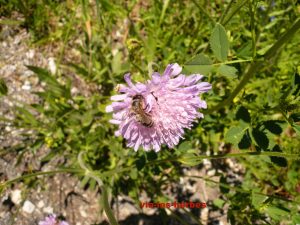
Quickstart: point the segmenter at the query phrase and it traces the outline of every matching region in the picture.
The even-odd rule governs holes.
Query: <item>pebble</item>
[[[38,208],[43,208],[45,205],[45,203],[41,200],[40,200],[37,205]]]
[[[31,89],[31,85],[29,81],[25,81],[24,85],[21,87],[23,90],[30,90]]]
[[[84,207],[80,206],[79,211],[81,216],[85,218],[89,217],[88,216],[86,212],[83,208]]]
[[[13,190],[11,194],[11,199],[14,204],[18,205],[20,204],[22,200],[21,195],[21,190],[17,189],[15,190]]]
[[[48,67],[50,71],[52,74],[56,74],[57,69],[55,61],[56,60],[52,57],[51,56],[48,60]]]
[[[53,214],[53,208],[49,206],[47,208],[46,206],[43,210],[44,213],[49,214]]]
[[[214,176],[216,172],[216,170],[214,169],[212,169],[208,171],[207,174],[209,176]]]
[[[35,209],[35,205],[31,202],[27,200],[24,202],[24,206],[23,204],[22,210],[26,213],[31,214],[33,213]]]

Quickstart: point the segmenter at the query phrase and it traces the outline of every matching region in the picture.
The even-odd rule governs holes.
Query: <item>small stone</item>
[[[53,214],[53,208],[49,206],[47,208],[46,206],[43,210],[44,213],[49,214]]]
[[[40,200],[37,205],[38,208],[43,208],[45,205],[45,203],[41,200]]]
[[[22,206],[22,210],[26,213],[30,214],[34,212],[35,208],[35,205],[29,201],[27,199],[24,203],[23,208]]]
[[[216,170],[214,169],[210,170],[207,172],[208,177],[209,176],[214,176],[216,172]]]
[[[29,81],[25,81],[24,85],[21,87],[23,90],[30,90],[31,88],[30,82]]]
[[[55,61],[56,60],[52,57],[51,56],[48,60],[48,67],[50,71],[52,74],[56,74],[57,69]]]
[[[11,199],[14,204],[18,205],[20,204],[22,200],[21,195],[21,190],[17,189],[15,190],[13,190],[11,194]]]
[[[31,59],[34,57],[35,53],[36,52],[32,49],[30,50],[28,50],[30,51],[26,53],[26,56]]]
[[[84,207],[80,207],[79,210],[81,216],[85,218],[89,217],[88,216],[86,212],[83,208]]]

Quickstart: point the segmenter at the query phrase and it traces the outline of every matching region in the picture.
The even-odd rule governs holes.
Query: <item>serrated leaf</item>
[[[8,89],[6,85],[4,80],[1,78],[0,79],[0,97],[6,95],[7,95],[8,91]]]
[[[256,143],[260,148],[264,149],[264,150],[268,148],[269,144],[269,140],[265,133],[257,128],[256,128],[252,130],[252,135]]]
[[[278,166],[282,167],[286,167],[288,164],[287,160],[285,159],[287,158],[281,157],[271,156],[270,158],[272,163],[276,164]],[[274,152],[282,152],[282,151],[279,146],[280,145],[275,145],[272,150]]]
[[[236,78],[237,76],[237,69],[234,67],[226,65],[222,64],[224,65],[221,65],[218,69],[218,71],[220,74],[229,78]]]
[[[248,130],[244,133],[244,134],[241,140],[238,144],[239,149],[248,149],[251,145],[251,140]]]
[[[225,61],[227,58],[228,53],[229,49],[229,43],[226,32],[225,28],[220,24],[217,23],[214,28],[211,35],[210,40],[210,45],[213,52],[217,59],[221,61]]]
[[[213,69],[212,62],[210,59],[210,58],[203,54],[198,54],[200,55],[197,55],[187,62],[184,66],[184,70],[185,70],[189,73],[200,73],[206,75],[208,75],[211,70]]]
[[[243,127],[231,127],[227,132],[225,135],[225,142],[226,142],[234,144],[238,144],[241,140],[245,132],[245,128]]]
[[[271,132],[271,133],[276,134],[278,135],[282,133],[283,130],[282,130],[281,126],[277,124],[277,121],[271,120],[267,120],[269,121],[265,121],[264,124],[265,128]]]
[[[249,112],[248,109],[243,106],[240,106],[237,111],[236,114],[236,118],[237,120],[241,120],[247,123],[250,123],[251,121],[251,117]]]

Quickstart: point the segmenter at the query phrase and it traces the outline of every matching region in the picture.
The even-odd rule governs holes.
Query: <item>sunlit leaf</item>
[[[220,74],[229,78],[236,78],[237,76],[237,69],[235,67],[226,65],[222,64],[224,65],[221,65],[218,69],[218,71]]]
[[[252,130],[252,135],[256,143],[259,147],[263,149],[267,149],[269,144],[269,142],[268,138],[265,133],[257,128],[256,128]]]
[[[211,35],[210,40],[210,45],[213,52],[217,59],[221,61],[225,61],[227,58],[228,53],[229,49],[229,43],[226,32],[225,28],[220,24],[217,23],[214,28]]]
[[[241,140],[244,134],[245,130],[245,128],[243,127],[232,127],[226,132],[225,137],[225,141],[229,143],[236,144],[238,144]]]
[[[203,54],[198,54],[200,55],[197,55],[189,61],[184,65],[184,70],[185,70],[189,73],[198,73],[206,75],[213,69],[212,62],[207,56]]]

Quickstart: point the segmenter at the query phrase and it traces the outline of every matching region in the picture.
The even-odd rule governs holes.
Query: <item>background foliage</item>
[[[21,160],[25,151],[37,152],[44,145],[52,150],[43,160],[43,164],[62,154],[66,160],[61,169],[79,169],[78,154],[83,151],[82,161],[105,185],[114,196],[121,193],[131,196],[139,204],[138,196],[145,190],[154,202],[167,201],[161,189],[179,180],[183,167],[201,165],[201,158],[211,158],[206,153],[212,155],[239,152],[244,154],[237,159],[245,168],[244,181],[233,187],[227,184],[226,173],[218,183],[223,195],[216,207],[222,208],[224,202],[229,203],[228,218],[232,224],[273,224],[283,221],[290,223],[300,223],[299,208],[300,168],[298,159],[278,156],[300,155],[300,109],[299,105],[300,84],[299,47],[300,42],[299,33],[293,35],[299,27],[300,6],[294,1],[245,1],[116,1],[101,0],[91,1],[49,1],[45,0],[13,1],[0,0],[0,14],[8,18],[17,11],[22,16],[22,20],[4,19],[1,23],[22,25],[32,34],[32,46],[51,44],[61,46],[56,56],[57,72],[53,75],[46,69],[27,65],[45,84],[44,91],[36,93],[40,98],[39,103],[14,108],[16,118],[9,123],[34,133],[22,134],[30,137],[22,145],[3,150],[1,154],[6,154],[10,151],[17,151]],[[116,127],[107,122],[112,116],[104,112],[106,105],[110,104],[110,96],[114,94],[114,87],[119,83],[124,83],[123,74],[129,70],[136,81],[145,81],[153,71],[163,71],[166,65],[175,62],[184,65],[185,74],[201,72],[213,86],[213,90],[203,97],[209,105],[203,120],[186,133],[185,138],[176,149],[163,149],[157,154],[140,150],[136,152],[126,147],[123,140],[113,135]],[[70,72],[80,76],[92,90],[89,95],[72,94],[73,81]],[[76,176],[82,180],[82,187],[95,188],[96,181],[82,174]],[[5,82],[1,79],[0,88],[2,96],[8,94]],[[256,157],[249,155],[248,151],[266,153]],[[72,50],[77,57],[73,58],[64,57]],[[275,45],[281,37],[285,37],[279,45]],[[1,188],[7,187],[11,183],[4,183]]]

